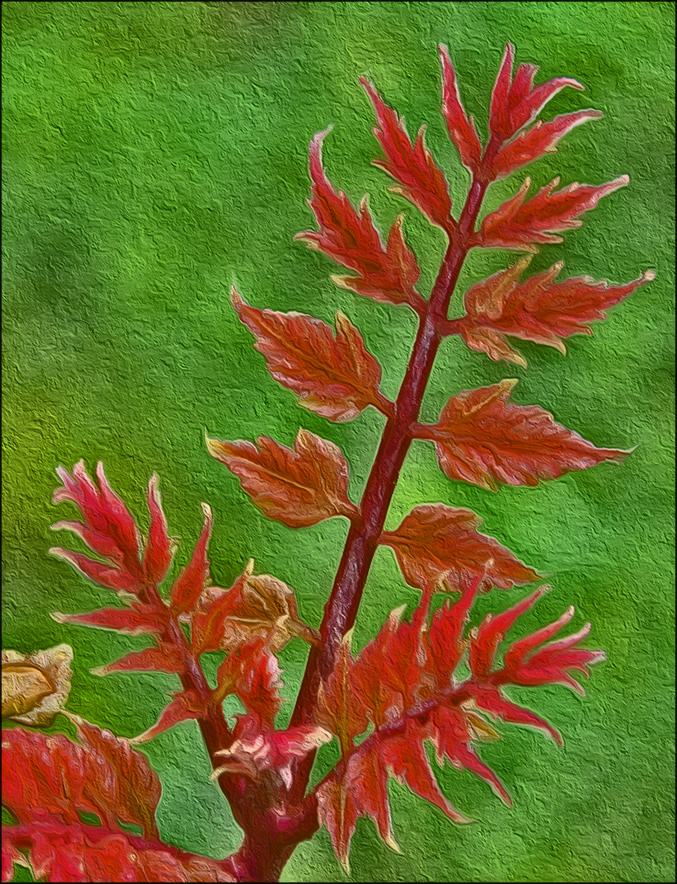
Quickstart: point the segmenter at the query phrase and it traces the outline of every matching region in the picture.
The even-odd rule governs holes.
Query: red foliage
[[[228,590],[211,585],[209,552],[213,516],[205,503],[203,528],[190,559],[169,589],[160,591],[175,554],[154,475],[148,487],[149,530],[146,538],[98,464],[95,484],[80,461],[70,473],[60,466],[55,502],[73,502],[83,518],[54,525],[78,533],[94,557],[58,548],[51,550],[95,583],[118,593],[124,605],[81,614],[54,615],[58,621],[151,636],[153,644],[96,670],[100,674],[138,670],[176,674],[182,685],[151,728],[131,742],[75,718],[80,743],[14,728],[5,734],[3,801],[17,821],[3,831],[3,880],[10,880],[15,862],[50,880],[277,880],[289,851],[324,825],[345,868],[358,817],[372,817],[383,840],[394,848],[387,779],[392,775],[456,822],[469,822],[440,791],[428,753],[477,774],[508,805],[508,790],[478,753],[478,741],[500,738],[486,717],[539,729],[561,744],[559,731],[531,710],[510,700],[505,687],[561,684],[584,693],[574,675],[605,659],[602,651],[581,649],[589,624],[566,638],[555,638],[575,614],[570,607],[556,621],[500,649],[509,631],[548,589],[544,587],[470,629],[471,608],[478,593],[535,583],[540,576],[496,540],[477,531],[482,519],[469,510],[437,504],[414,507],[395,531],[383,531],[395,484],[413,438],[432,440],[445,475],[492,490],[497,484],[527,485],[628,455],[626,451],[595,447],[537,405],[521,406],[509,401],[513,380],[454,394],[432,427],[416,423],[440,341],[458,333],[471,349],[526,366],[508,336],[564,349],[563,339],[581,332],[655,274],[616,287],[583,276],[556,282],[561,263],[520,283],[530,257],[472,286],[465,296],[466,316],[449,321],[448,306],[465,257],[473,246],[534,251],[582,224],[580,216],[628,181],[627,175],[597,187],[575,183],[556,191],[559,178],[527,200],[529,182],[475,228],[489,184],[552,151],[567,131],[601,114],[587,109],[535,123],[546,102],[565,87],[584,88],[565,76],[534,87],[535,65],[520,64],[513,78],[513,47],[508,44],[491,98],[488,143],[483,148],[474,121],[463,108],[449,51],[441,45],[443,111],[450,137],[473,181],[457,224],[444,174],[424,144],[422,127],[413,144],[402,120],[364,77],[361,81],[375,109],[384,159],[375,162],[398,182],[394,190],[412,203],[451,240],[428,303],[416,291],[420,270],[397,217],[384,246],[364,198],[357,209],[328,181],[322,163],[323,132],[310,142],[311,207],[320,229],[297,236],[357,275],[335,278],[336,283],[379,302],[412,306],[421,322],[400,394],[393,404],[380,393],[381,367],[348,317],[337,313],[335,330],[311,316],[251,308],[233,289],[232,303],[275,379],[298,395],[303,406],[335,422],[352,420],[371,404],[388,418],[360,508],[350,500],[348,463],[337,445],[301,428],[292,450],[263,435],[257,442],[207,440],[208,452],[231,471],[261,513],[294,529],[339,516],[351,520],[346,547],[319,632],[301,620],[293,589],[272,575],[254,575],[252,560]],[[145,758],[131,746],[186,720],[197,720],[218,781],[245,836],[240,853],[224,862],[192,856],[160,842],[155,817],[161,787]],[[392,547],[406,581],[423,593],[409,623],[396,608],[376,637],[355,657],[349,644],[369,569],[378,543]],[[294,637],[313,645],[289,729],[274,729],[282,700],[278,652]],[[30,711],[58,686],[25,670],[27,655],[7,651],[8,719]],[[339,742],[341,760],[317,787],[306,793],[315,752],[334,735]],[[233,694],[247,711],[228,726],[220,703]],[[207,652],[222,653],[213,689],[200,665]],[[433,606],[433,594],[459,591],[457,599]],[[68,693],[63,687],[48,721],[61,709]],[[102,826],[83,824],[82,813],[95,813]],[[129,824],[142,827],[143,837],[124,831]]]
[[[459,393],[448,401],[436,426],[420,428],[419,435],[434,441],[441,469],[449,478],[466,481],[495,491],[497,482],[513,485],[537,485],[539,479],[553,479],[573,470],[589,468],[607,460],[620,461],[630,452],[597,448],[577,434],[554,422],[551,414],[537,406],[521,406],[508,402],[516,381],[507,380],[493,386]]]
[[[254,504],[267,516],[295,528],[311,526],[325,519],[342,515],[350,519],[357,515],[357,509],[348,497],[348,465],[337,445],[300,428],[292,450],[264,436],[258,438],[258,447],[247,441],[230,442],[208,439],[208,448],[211,455],[223,463],[238,477],[244,490],[251,498]]]
[[[589,323],[606,318],[606,312],[641,286],[653,280],[656,274],[648,270],[638,279],[622,286],[613,286],[605,281],[595,281],[587,276],[572,278],[559,282],[555,281],[563,266],[561,262],[521,283],[519,278],[532,260],[529,254],[512,266],[472,286],[466,293],[464,299],[466,314],[459,322],[460,333],[470,348],[485,353],[495,361],[502,360],[526,366],[526,361],[507,341],[508,336],[551,346],[565,354],[566,349],[562,339],[577,334],[593,334]]]
[[[385,248],[375,227],[364,197],[357,213],[344,193],[335,191],[324,173],[321,150],[328,131],[316,134],[310,146],[310,176],[313,183],[312,198],[309,202],[320,228],[320,232],[307,231],[296,235],[295,239],[306,242],[309,247],[320,250],[339,263],[358,273],[359,277],[332,277],[337,284],[378,301],[397,304],[408,304],[416,309],[421,299],[414,288],[420,273],[414,254],[405,244],[401,233],[402,217],[398,218],[391,229],[388,242]]]
[[[369,405],[384,410],[384,397],[380,394],[381,368],[378,362],[366,349],[360,333],[347,317],[340,312],[336,314],[336,339],[328,325],[320,320],[297,313],[284,314],[268,310],[258,310],[245,303],[234,288],[231,299],[239,317],[256,338],[255,348],[264,355],[269,370],[273,378],[299,395],[301,405],[331,420],[341,422],[351,420]]]

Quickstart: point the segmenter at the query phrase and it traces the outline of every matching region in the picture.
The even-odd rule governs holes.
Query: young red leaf
[[[405,579],[410,586],[423,588],[445,577],[454,585],[461,575],[476,576],[481,574],[485,585],[492,584],[501,589],[532,583],[538,580],[538,574],[518,560],[514,555],[492,538],[482,534],[476,530],[482,521],[472,511],[437,505],[416,506],[395,532],[383,532],[380,542],[393,548]]]
[[[134,738],[129,742],[136,744],[147,742],[166,730],[183,721],[196,719],[206,715],[206,703],[196,690],[186,690],[173,695],[170,703],[166,706],[156,724],[143,733]]]
[[[508,807],[512,806],[512,801],[504,786],[493,770],[480,759],[471,744],[473,736],[469,722],[463,712],[458,708],[447,706],[439,706],[430,713],[430,727],[431,737],[435,746],[438,764],[442,765],[445,757],[457,768],[466,768],[487,782],[495,793]]]
[[[593,208],[601,198],[628,184],[630,178],[626,175],[606,184],[598,186],[574,183],[558,191],[554,190],[561,179],[556,178],[525,203],[524,199],[531,182],[528,177],[518,193],[485,218],[478,233],[474,236],[473,245],[488,248],[512,249],[538,252],[537,244],[563,242],[563,238],[554,234],[579,227],[583,224],[577,217]]]
[[[368,95],[376,113],[378,125],[373,131],[385,154],[386,160],[373,162],[399,182],[398,186],[390,188],[391,192],[397,193],[411,202],[424,213],[431,223],[442,228],[451,239],[456,229],[456,223],[451,214],[452,205],[446,180],[424,143],[424,126],[420,130],[413,146],[401,117],[384,102],[370,81],[363,77],[359,80]]]
[[[537,406],[519,406],[508,401],[516,380],[504,380],[498,384],[470,391],[463,391],[449,400],[435,426],[421,428],[419,435],[433,440],[441,469],[451,479],[464,481],[495,491],[496,483],[535,486],[539,479],[555,479],[570,471],[589,468],[607,460],[620,461],[631,452],[614,449],[597,448],[578,434],[556,423],[551,414]]]
[[[233,287],[232,300],[239,317],[256,338],[255,348],[264,355],[268,369],[274,379],[300,396],[302,406],[333,421],[342,422],[351,420],[369,405],[383,411],[389,404],[380,393],[381,369],[379,363],[366,349],[360,333],[342,313],[336,313],[336,339],[327,324],[318,319],[296,313],[283,314],[269,310],[258,310],[245,303]]]
[[[209,560],[207,556],[207,549],[211,533],[212,523],[212,513],[208,505],[203,503],[202,508],[204,516],[204,522],[202,531],[190,561],[178,576],[172,587],[170,601],[172,612],[176,615],[193,609],[204,588],[209,576]]]
[[[317,720],[326,727],[337,737],[343,757],[349,753],[354,743],[354,738],[364,732],[368,725],[367,713],[353,687],[353,669],[354,663],[351,653],[352,630],[350,630],[343,639],[339,648],[335,665],[328,679],[320,685]]]
[[[506,177],[517,169],[557,150],[556,144],[575,127],[589,121],[603,117],[601,112],[593,110],[583,110],[561,115],[546,123],[539,121],[531,128],[522,132],[502,149],[491,165],[490,174],[491,178],[496,180]]]
[[[291,765],[293,760],[304,757],[331,739],[331,734],[322,728],[315,726],[303,726],[291,728],[285,731],[277,731],[261,728],[261,721],[259,717],[239,716],[234,732],[234,739],[228,749],[220,750],[215,754],[225,760],[212,772],[211,779],[216,779],[223,774],[242,775],[257,781],[263,771],[272,770],[277,772],[288,791],[291,787]]]
[[[322,163],[322,142],[330,130],[315,134],[310,146],[310,176],[313,183],[309,204],[317,220],[320,232],[308,231],[296,235],[295,239],[305,242],[309,247],[322,251],[334,260],[359,274],[359,277],[332,277],[337,284],[378,301],[397,304],[406,303],[418,310],[423,301],[415,288],[420,272],[413,252],[406,246],[401,233],[402,216],[398,217],[391,229],[387,246],[384,246],[370,214],[365,197],[356,211],[342,191],[336,192],[325,174]]]
[[[140,559],[140,538],[135,522],[123,502],[110,488],[101,463],[97,465],[98,490],[87,474],[82,460],[72,468],[72,476],[62,466],[56,470],[64,486],[55,490],[53,499],[55,504],[68,500],[80,508],[85,522],[67,521],[56,523],[54,529],[65,528],[76,531],[94,552],[111,561],[129,576],[130,582],[142,580],[142,573]]]
[[[568,670],[576,670],[589,677],[588,667],[606,659],[603,651],[590,651],[574,647],[590,633],[590,623],[586,624],[579,632],[546,645],[534,653],[534,649],[555,635],[573,618],[574,610],[572,605],[558,620],[521,640],[513,643],[505,654],[503,670],[500,674],[500,681],[523,685],[563,684],[585,697],[585,692],[581,685],[572,678]]]
[[[468,117],[462,105],[454,68],[446,46],[440,44],[439,49],[441,57],[443,76],[443,110],[450,136],[456,147],[463,164],[474,176],[480,171],[482,148],[473,117]]]
[[[158,477],[154,474],[149,483],[148,496],[148,503],[150,514],[150,525],[149,534],[143,558],[143,567],[146,580],[152,584],[162,583],[170,566],[173,554],[172,544],[168,535],[167,522],[162,508],[160,493],[157,487]]]
[[[3,827],[3,881],[11,881],[13,876],[12,863],[28,866],[35,880],[79,882],[97,882],[112,881],[149,882],[236,881],[229,863],[187,853],[155,839],[148,839],[103,827],[89,826],[78,820],[69,826],[50,817],[43,821],[23,825]]]
[[[433,616],[426,637],[428,656],[428,666],[434,674],[438,689],[443,690],[449,687],[452,676],[456,669],[466,645],[462,635],[469,618],[469,612],[483,579],[481,574],[469,580],[466,575],[462,575],[459,582],[461,596],[453,605],[448,598]]]
[[[532,607],[541,596],[549,590],[550,586],[544,585],[531,594],[501,613],[496,615],[490,613],[486,615],[475,636],[471,634],[469,664],[474,678],[482,680],[487,678],[490,674],[498,647],[504,639],[506,634],[520,616]]]
[[[358,516],[358,510],[348,497],[348,465],[337,445],[300,428],[292,450],[264,436],[258,438],[258,448],[250,442],[224,442],[214,439],[207,439],[208,450],[212,456],[223,463],[238,477],[245,492],[252,498],[252,502],[268,517],[294,528],[311,526],[325,519],[342,515],[350,519]]]
[[[566,350],[562,339],[577,334],[593,334],[588,323],[605,319],[606,311],[655,278],[655,272],[648,270],[637,280],[624,285],[617,286],[585,276],[554,282],[563,266],[561,262],[521,283],[519,278],[532,260],[529,254],[512,266],[472,286],[465,295],[464,301],[467,315],[460,320],[461,335],[471,349],[482,351],[496,361],[502,359],[527,367],[524,358],[507,343],[506,335],[554,347],[564,354]]]
[[[561,735],[553,726],[530,710],[514,703],[507,698],[499,688],[471,681],[467,684],[467,688],[478,708],[503,721],[531,728],[540,731],[554,740],[560,746],[564,745]]]
[[[114,630],[124,634],[136,635],[145,633],[158,634],[163,632],[167,624],[167,616],[164,610],[157,610],[136,605],[129,608],[107,608],[80,614],[65,614],[56,612],[51,615],[58,623],[70,623],[104,629]]]
[[[89,759],[99,771],[108,770],[106,780],[114,784],[112,799],[108,796],[108,809],[113,811],[120,821],[140,825],[146,837],[159,837],[155,816],[162,792],[159,780],[145,756],[132,748],[128,740],[116,737],[108,730],[102,729],[76,716],[69,716],[76,723],[79,740],[86,747]],[[96,792],[97,786],[89,777],[86,784],[86,791]]]
[[[102,563],[89,558],[85,555],[58,547],[49,548],[49,553],[70,563],[85,577],[100,586],[111,589],[119,593],[135,594],[139,588],[139,581],[137,577],[106,563]],[[67,527],[68,523],[60,522],[51,527],[55,529]]]
[[[509,42],[505,50],[502,62],[491,97],[489,128],[495,144],[500,145],[518,132],[521,128],[534,120],[546,104],[550,100],[564,88],[568,86],[582,91],[584,87],[576,80],[569,78],[556,78],[534,88],[533,81],[539,67],[520,63],[513,81],[512,72],[514,57],[514,47]]]
[[[238,577],[232,587],[227,590],[211,587],[203,593],[197,604],[197,609],[193,614],[191,620],[191,637],[193,654],[197,657],[203,653],[219,649],[223,644],[226,619],[235,608],[245,582],[250,575],[253,561],[248,564],[243,574]]]
[[[275,718],[281,707],[282,701],[279,691],[282,686],[277,658],[267,648],[264,639],[258,637],[245,644],[232,649],[217,670],[217,687],[213,698],[220,703],[228,694],[236,694],[250,713],[258,717],[261,722],[272,729]]]
[[[404,733],[386,741],[383,748],[384,760],[400,783],[406,783],[413,792],[439,808],[452,821],[461,824],[473,822],[454,808],[441,793],[428,759],[424,746],[425,730],[408,720]]]
[[[119,660],[90,671],[94,674],[103,676],[116,672],[128,672],[149,671],[164,672],[172,674],[182,674],[184,670],[183,656],[176,646],[168,643],[160,643],[158,647],[150,647],[142,650],[129,653]]]

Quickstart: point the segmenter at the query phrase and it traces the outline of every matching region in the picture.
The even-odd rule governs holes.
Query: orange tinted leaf
[[[495,360],[501,359],[526,365],[522,357],[507,344],[506,335],[550,346],[566,353],[562,339],[577,334],[592,334],[589,323],[605,319],[606,311],[655,278],[654,271],[646,271],[639,279],[624,285],[614,286],[605,281],[596,281],[586,276],[554,282],[563,265],[559,263],[521,283],[518,279],[531,262],[531,256],[526,256],[514,265],[472,286],[465,295],[466,316],[459,321],[461,334],[471,349],[482,351]]]
[[[441,57],[443,74],[443,110],[450,136],[458,151],[462,163],[471,173],[475,174],[480,170],[482,148],[473,117],[469,119],[462,105],[454,68],[446,46],[440,45],[439,49]]]
[[[551,414],[537,406],[519,406],[508,401],[516,380],[506,380],[492,386],[470,391],[463,391],[450,399],[443,410],[438,423],[434,427],[422,429],[422,434],[433,439],[441,469],[451,479],[466,481],[484,488],[495,490],[496,482],[512,485],[537,485],[539,479],[555,479],[570,471],[589,468],[608,460],[621,461],[631,452],[614,449],[597,448],[578,434],[555,422]]]
[[[192,610],[204,588],[209,576],[209,560],[207,556],[207,549],[211,533],[212,523],[212,513],[208,505],[203,503],[204,522],[202,531],[190,561],[178,576],[172,587],[170,601],[173,613],[177,615],[187,610]]]
[[[252,572],[248,564],[243,574],[238,577],[232,587],[227,590],[211,587],[206,591],[198,602],[197,609],[191,618],[191,635],[193,655],[198,656],[205,652],[217,650],[221,645],[224,639],[224,626],[227,618],[237,602],[243,583]]]
[[[574,183],[558,191],[554,190],[560,179],[556,178],[525,203],[525,196],[530,184],[530,178],[526,179],[519,192],[483,220],[479,233],[475,235],[473,244],[488,248],[514,249],[537,252],[537,244],[563,242],[562,237],[554,234],[579,227],[583,224],[577,217],[595,207],[599,199],[628,184],[630,179],[626,175],[606,184],[598,186]]]
[[[232,289],[232,300],[239,317],[256,338],[255,348],[263,354],[272,377],[299,396],[304,407],[334,421],[344,422],[355,417],[370,404],[381,410],[383,406],[379,391],[382,370],[376,359],[366,351],[361,334],[343,314],[336,313],[336,339],[327,324],[318,319],[296,313],[285,314],[267,310],[258,310],[245,303],[237,291]]]
[[[343,639],[339,647],[334,667],[328,679],[321,684],[319,698],[317,717],[318,721],[325,726],[337,737],[343,755],[347,755],[353,745],[354,738],[367,730],[368,722],[365,710],[355,693],[352,680],[353,661],[350,648],[352,635],[351,629]]]
[[[436,504],[415,507],[395,532],[383,532],[380,542],[392,547],[408,585],[423,588],[445,577],[455,586],[460,575],[475,576],[482,574],[485,583],[504,589],[535,582],[539,574],[526,566],[494,539],[480,533],[476,529],[482,522],[472,511]]]
[[[418,305],[423,301],[414,288],[420,274],[414,253],[405,245],[401,232],[401,217],[396,220],[390,232],[387,248],[383,244],[367,206],[366,197],[361,201],[357,212],[342,191],[336,192],[325,174],[322,163],[322,142],[330,130],[315,134],[310,146],[310,176],[313,183],[309,204],[317,220],[320,232],[308,231],[297,234],[295,239],[305,242],[309,247],[320,250],[339,263],[358,273],[359,277],[334,277],[335,282],[358,293],[386,303]]]
[[[207,443],[210,454],[223,463],[238,477],[244,490],[251,498],[253,503],[268,517],[294,528],[311,526],[327,518],[342,515],[351,519],[359,513],[348,497],[348,466],[338,446],[300,428],[292,450],[264,436],[258,438],[258,448],[251,443],[242,441],[230,443],[208,438]]]
[[[398,181],[398,186],[389,188],[411,202],[424,213],[431,223],[440,227],[451,237],[456,229],[456,223],[451,214],[452,205],[446,180],[424,143],[425,126],[421,128],[413,146],[404,124],[404,120],[384,102],[370,81],[363,77],[359,80],[368,95],[376,113],[378,125],[373,131],[387,158],[383,161],[378,160],[373,162]]]

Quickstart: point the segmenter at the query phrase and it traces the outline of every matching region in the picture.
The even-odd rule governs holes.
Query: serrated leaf
[[[232,300],[239,317],[256,338],[255,348],[264,355],[268,369],[274,379],[298,395],[302,406],[333,421],[344,422],[354,418],[369,405],[383,411],[383,398],[379,392],[381,369],[379,363],[366,349],[360,333],[342,313],[336,313],[336,339],[328,325],[320,320],[297,313],[280,313],[269,310],[258,310],[245,303],[237,291],[233,289]]]
[[[378,124],[373,131],[386,157],[385,161],[377,160],[373,162],[398,181],[398,186],[389,188],[411,202],[424,213],[431,223],[442,228],[451,239],[457,226],[451,215],[452,204],[446,179],[424,143],[425,126],[421,128],[413,145],[402,118],[384,102],[372,83],[366,77],[361,77],[360,82],[364,88],[375,110]]]
[[[422,430],[422,435],[433,440],[441,469],[449,479],[464,481],[495,491],[497,481],[504,484],[536,486],[540,479],[555,479],[571,471],[589,468],[610,460],[619,462],[631,452],[614,449],[598,448],[574,432],[555,422],[551,414],[538,406],[520,406],[508,401],[516,380],[506,380],[492,386],[459,393],[447,402],[436,425]]]
[[[387,247],[383,245],[368,208],[366,198],[361,201],[357,212],[342,191],[336,192],[324,171],[322,161],[322,142],[330,130],[315,134],[310,146],[310,176],[313,183],[309,204],[320,228],[319,232],[307,231],[296,235],[295,239],[306,243],[309,247],[322,251],[334,260],[360,275],[356,277],[332,277],[337,284],[378,301],[395,304],[408,304],[416,309],[423,302],[415,287],[420,274],[414,253],[406,245],[401,232],[402,216],[398,217],[390,231]]]
[[[478,174],[481,164],[482,147],[473,118],[468,117],[462,105],[454,68],[446,45],[439,46],[442,65],[443,77],[443,104],[442,108],[450,136],[458,151],[462,163],[472,174]]]
[[[249,442],[224,442],[214,439],[206,440],[211,455],[226,465],[239,479],[243,489],[266,516],[294,528],[311,526],[325,519],[341,515],[351,519],[358,515],[358,510],[348,497],[348,465],[337,445],[300,428],[292,450],[264,436],[258,438],[258,447]]]
[[[582,223],[579,216],[595,207],[601,198],[628,184],[630,178],[626,175],[606,184],[598,186],[574,183],[555,192],[560,179],[556,178],[528,201],[523,202],[531,183],[528,177],[518,193],[485,218],[478,233],[473,237],[473,245],[489,248],[512,249],[538,252],[537,244],[558,243],[564,241],[557,233],[580,227]]]
[[[176,616],[186,611],[193,609],[203,590],[208,579],[210,562],[206,555],[212,527],[212,513],[208,505],[203,503],[204,524],[201,534],[188,565],[180,572],[172,587],[170,598],[170,603],[172,611]]]
[[[482,521],[472,511],[437,505],[416,506],[395,532],[383,532],[380,542],[393,548],[405,579],[409,585],[422,589],[446,577],[454,587],[462,574],[471,577],[481,575],[484,583],[503,589],[535,582],[539,576],[494,539],[476,531]]]
[[[471,349],[482,351],[496,361],[501,359],[526,366],[526,362],[507,342],[506,335],[554,347],[563,353],[567,352],[562,339],[577,334],[593,334],[589,323],[606,319],[606,311],[655,278],[655,272],[648,270],[639,279],[624,285],[617,286],[585,276],[554,282],[563,265],[559,263],[521,283],[518,280],[531,261],[531,256],[526,256],[514,265],[472,286],[466,294],[464,299],[467,315],[460,320],[461,335]]]

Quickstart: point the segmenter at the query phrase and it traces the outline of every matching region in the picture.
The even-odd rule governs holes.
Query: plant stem
[[[371,563],[376,550],[400,471],[412,440],[412,428],[418,418],[424,393],[443,335],[443,329],[451,297],[470,246],[470,238],[487,186],[485,182],[473,181],[459,223],[457,234],[448,248],[430,298],[427,311],[421,315],[418,333],[407,370],[395,406],[395,413],[387,422],[378,452],[361,501],[361,517],[352,523],[321,627],[322,645],[318,648],[312,648],[291,723],[295,725],[312,721],[319,682],[332,672],[337,650],[344,635],[354,624]],[[297,789],[304,791],[313,758],[308,758],[299,769]]]

